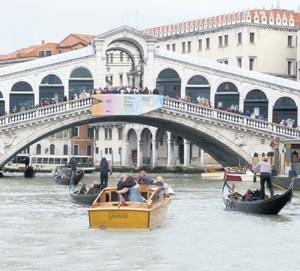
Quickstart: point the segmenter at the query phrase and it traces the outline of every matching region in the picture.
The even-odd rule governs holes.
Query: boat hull
[[[70,192],[69,194],[71,199],[72,199],[73,202],[84,205],[91,205],[94,201],[97,198],[98,194],[86,195],[80,195],[82,194],[77,195],[73,193]]]
[[[287,191],[281,195],[277,195],[264,200],[250,201],[238,201],[230,199],[228,196],[230,192],[230,188],[225,180],[223,187],[223,200],[225,205],[228,210],[238,211],[246,213],[259,214],[270,215],[274,215],[278,214],[283,207],[289,202],[291,201],[293,194],[293,185],[292,183]]]
[[[149,209],[145,208],[129,208],[125,206],[108,208],[92,208],[88,210],[89,216],[89,224],[90,228],[118,229],[140,229],[145,230],[154,228],[161,225],[165,219],[167,214],[167,210],[169,199],[167,199],[163,202],[159,203],[159,205]]]

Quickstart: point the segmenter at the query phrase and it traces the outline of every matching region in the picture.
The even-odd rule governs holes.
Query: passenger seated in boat
[[[151,178],[146,177],[146,172],[143,170],[139,172],[137,179],[138,184],[148,185],[152,185],[153,184],[153,180],[149,179]]]
[[[101,186],[102,185],[98,184],[95,180],[94,183],[90,185],[89,189],[87,193],[89,195],[98,194],[101,190]]]
[[[117,193],[124,198],[124,201],[139,202],[147,202],[141,195],[139,184],[136,182],[132,176],[123,176],[117,185]]]
[[[78,184],[75,188],[74,194],[81,195],[86,195],[87,193],[86,184],[78,183]]]

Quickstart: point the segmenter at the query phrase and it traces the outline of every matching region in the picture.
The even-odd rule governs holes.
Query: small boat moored
[[[262,200],[260,199],[249,201],[243,200],[243,196],[238,193],[233,191],[233,190],[229,185],[225,179],[224,181],[223,187],[222,191],[223,199],[226,209],[231,210],[245,212],[245,213],[262,214],[274,215],[278,214],[283,207],[289,202],[291,201],[293,194],[293,181],[292,181],[288,190],[281,195],[277,195]]]
[[[88,211],[89,217],[89,226],[92,228],[119,229],[142,229],[146,230],[161,225],[166,217],[168,204],[170,200],[163,187],[153,186],[141,187],[141,194],[146,200],[146,202],[131,202],[127,201],[125,204],[121,204],[118,193],[116,192],[116,188],[104,188],[94,202],[92,206]]]

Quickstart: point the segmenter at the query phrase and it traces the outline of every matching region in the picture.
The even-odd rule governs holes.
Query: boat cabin
[[[141,195],[148,201],[146,202],[133,202],[127,201],[126,203],[126,207],[134,206],[137,207],[137,206],[149,208],[155,203],[166,197],[165,191],[163,187],[153,186],[150,186],[146,187],[141,187]],[[92,208],[105,207],[111,207],[116,206],[120,207],[121,203],[120,201],[119,194],[115,191],[118,191],[114,188],[110,187],[111,188],[106,188],[100,192],[100,193],[96,199],[93,203]]]

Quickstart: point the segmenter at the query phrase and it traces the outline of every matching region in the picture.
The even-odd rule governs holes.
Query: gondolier
[[[101,189],[103,189],[107,187],[108,183],[108,176],[109,172],[111,175],[111,168],[110,170],[109,165],[105,157],[102,157],[101,161],[100,162],[100,179]]]
[[[73,179],[76,174],[77,170],[78,162],[76,158],[75,157],[74,155],[70,160],[69,164],[71,168],[71,184],[73,181]]]
[[[271,164],[269,163],[268,162],[266,158],[265,158],[260,162],[253,168],[254,172],[260,172],[260,183],[261,187],[260,194],[260,198],[263,199],[265,198],[265,182],[267,182],[268,186],[271,196],[274,196],[274,192],[272,184],[271,176],[272,168]]]

